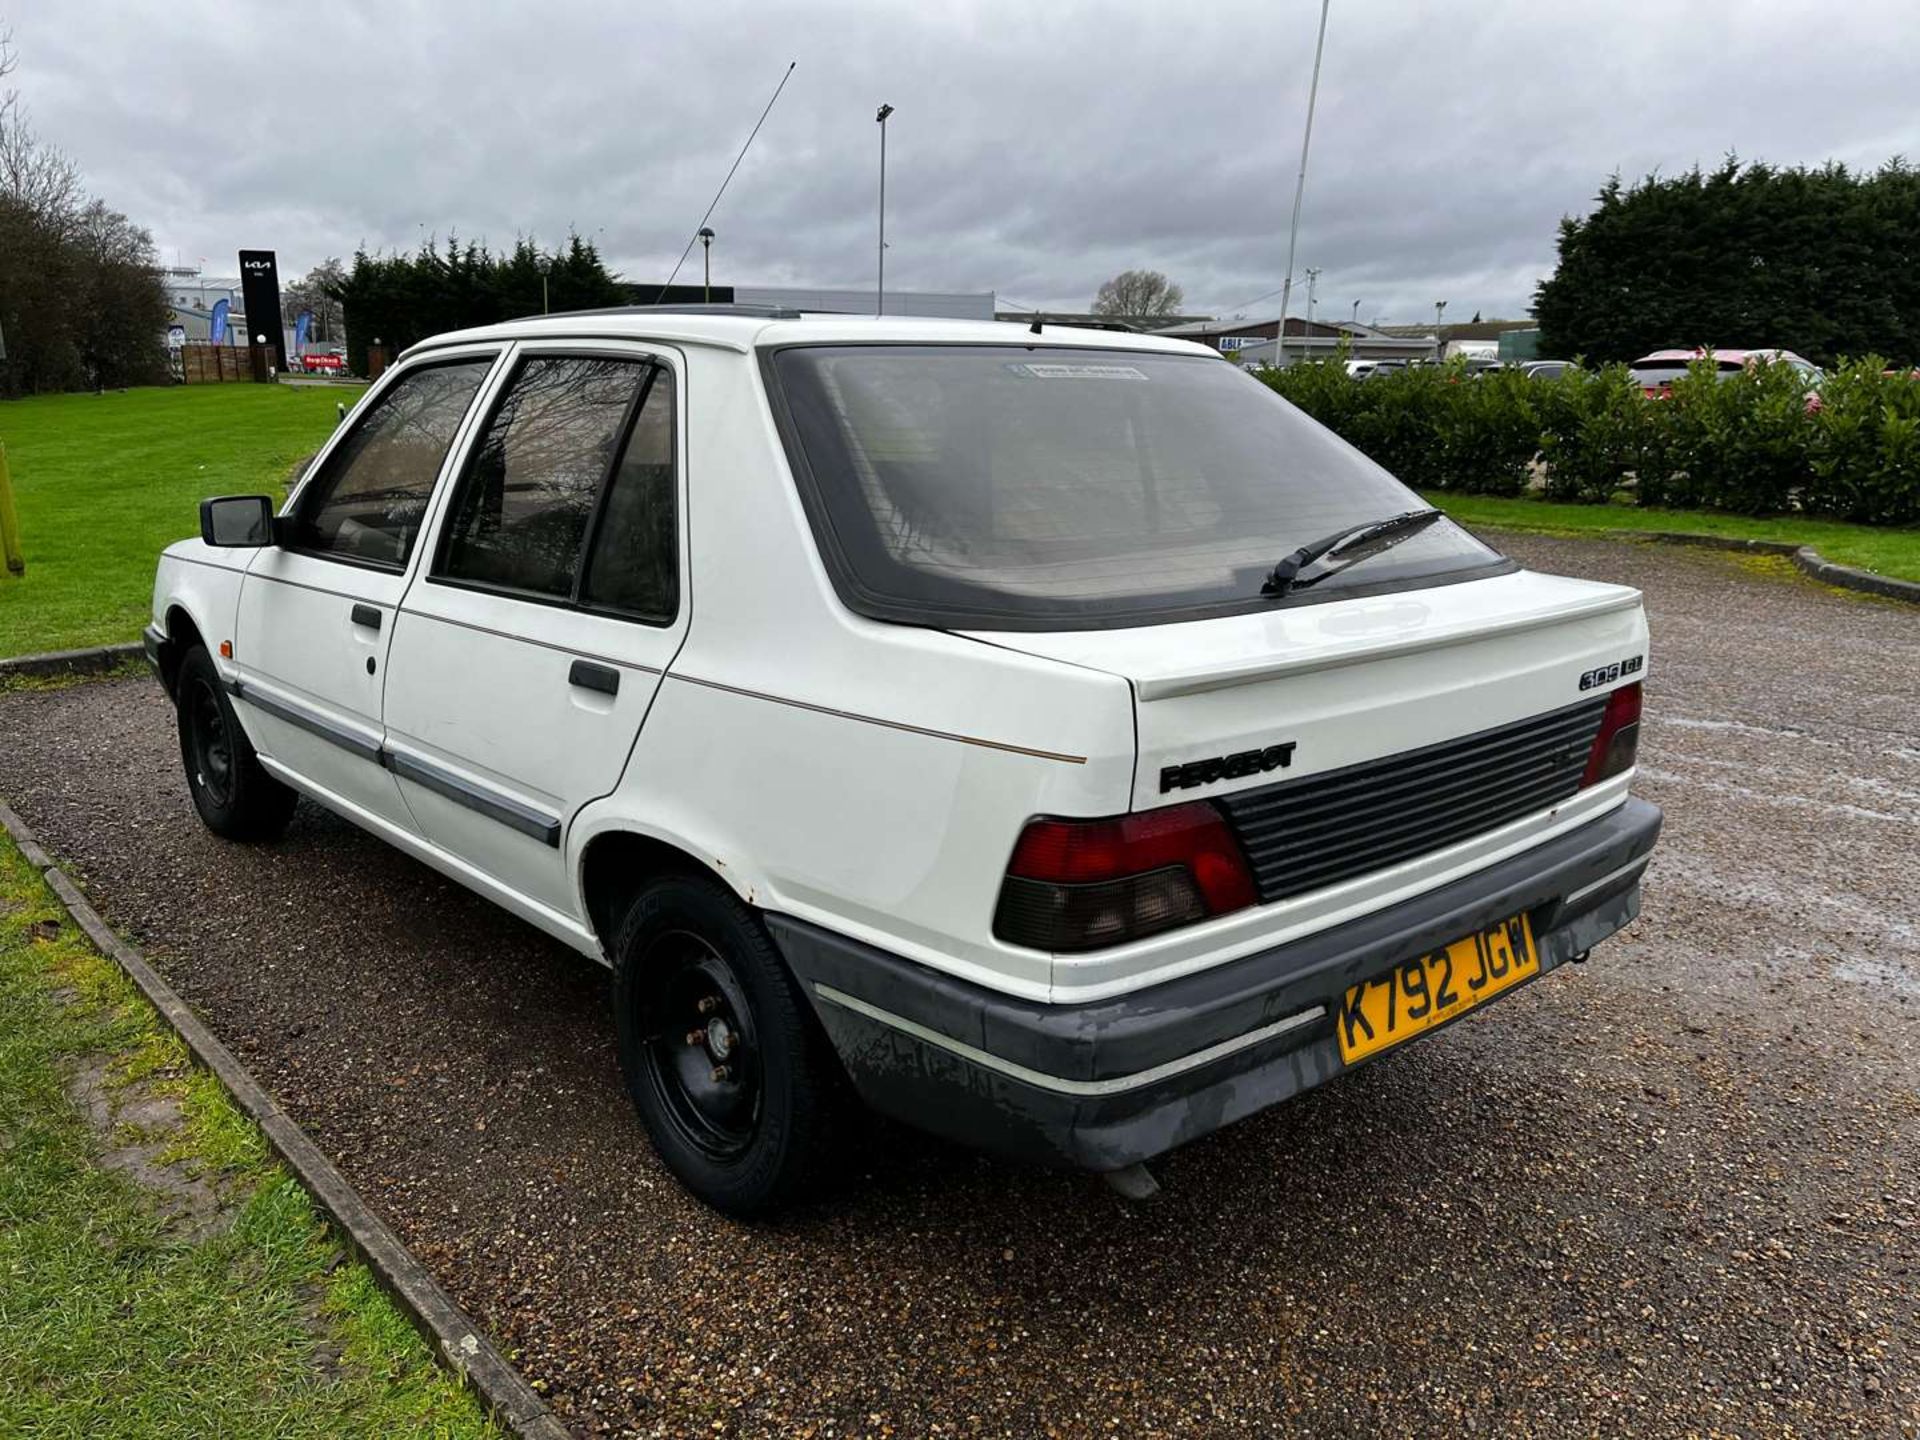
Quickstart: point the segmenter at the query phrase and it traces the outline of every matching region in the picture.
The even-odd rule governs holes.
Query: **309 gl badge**
[[[1643,668],[1644,656],[1635,655],[1609,665],[1596,668],[1583,673],[1580,678],[1579,689],[1583,692],[1606,685],[1639,672]]]

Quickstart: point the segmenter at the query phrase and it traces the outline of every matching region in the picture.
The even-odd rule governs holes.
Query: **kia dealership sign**
[[[273,364],[283,372],[287,367],[276,259],[273,251],[242,250],[238,252],[244,306],[249,331],[264,337],[273,354]]]

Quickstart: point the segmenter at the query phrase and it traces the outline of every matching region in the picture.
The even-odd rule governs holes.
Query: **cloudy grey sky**
[[[1159,267],[1185,286],[1189,309],[1276,311],[1279,286],[1312,57],[1317,0],[1209,0],[1205,4],[698,0],[698,4],[387,0],[293,4],[248,0],[0,0],[21,60],[18,84],[43,135],[71,152],[94,191],[150,228],[163,255],[231,274],[238,246],[276,248],[284,275],[357,247],[407,247],[450,229],[506,246],[521,232],[552,242],[575,225],[630,279],[664,279],[788,60],[799,68],[714,217],[716,282],[872,284],[878,105],[889,101],[889,288],[986,289],[1027,306],[1084,308],[1102,279],[1127,266]],[[1450,317],[1521,314],[1551,262],[1558,217],[1583,210],[1604,176],[1711,165],[1729,150],[1782,164],[1920,157],[1920,11],[1908,0],[1849,0],[1844,6],[1729,0],[1591,5],[1333,0],[1301,237],[1299,266],[1319,266],[1321,310],[1417,322],[1443,297]]]

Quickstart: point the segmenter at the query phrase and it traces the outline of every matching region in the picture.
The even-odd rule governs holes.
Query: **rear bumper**
[[[1628,924],[1639,912],[1639,880],[1661,826],[1659,808],[1632,798],[1617,810],[1484,871],[1360,919],[1149,989],[1087,1004],[1051,1006],[1001,995],[790,917],[769,914],[767,921],[861,1094],[872,1107],[916,1126],[1014,1158],[1107,1172],[1153,1157],[1332,1078],[1344,1069],[1333,1027],[1346,988],[1395,964],[1524,912],[1530,915],[1543,975]]]

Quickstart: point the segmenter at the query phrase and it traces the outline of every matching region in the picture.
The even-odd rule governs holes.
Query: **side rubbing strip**
[[[244,687],[243,682],[223,677],[222,688],[251,707],[304,730],[491,819],[555,848],[560,844],[561,819],[426,762],[398,755],[378,744],[295,705]]]
[[[558,818],[435,766],[391,751],[382,754],[382,762],[396,775],[553,847],[560,845],[561,822]]]
[[[266,695],[235,680],[225,678],[220,682],[225,690],[251,707],[319,737],[364,759],[380,764],[382,752],[379,743],[336,724],[300,706]]]

